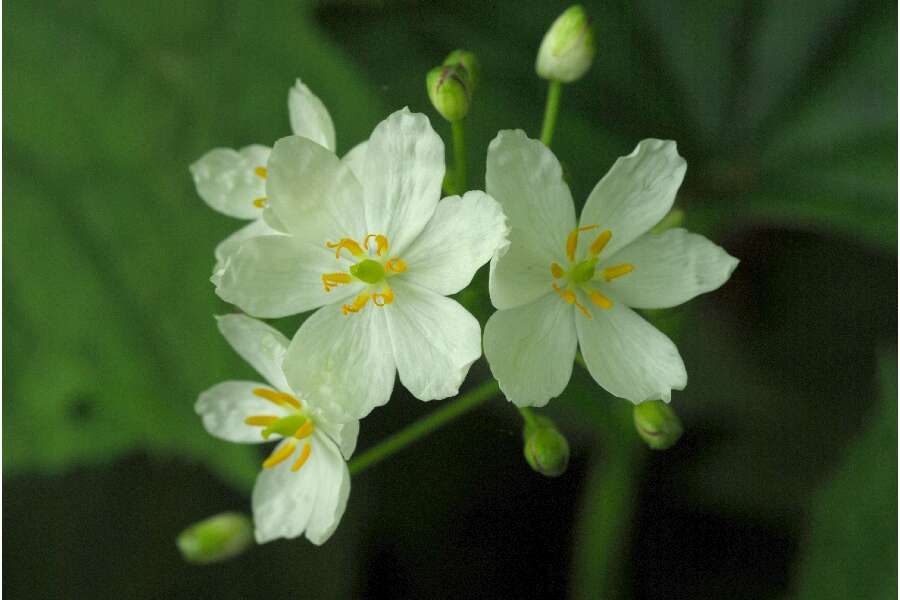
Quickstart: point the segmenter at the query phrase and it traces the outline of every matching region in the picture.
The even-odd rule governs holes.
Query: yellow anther
[[[325,291],[329,292],[334,288],[340,285],[351,283],[352,279],[350,275],[351,274],[338,272],[336,273],[327,273],[322,275],[322,280]]]
[[[337,243],[326,242],[326,246],[331,249],[335,249],[336,258],[340,258],[341,249],[346,249],[354,256],[362,256],[364,252],[363,248],[355,241],[349,238],[343,238]]]
[[[612,235],[611,230],[603,230],[597,237],[591,245],[588,251],[594,256],[599,255],[611,239]]]
[[[575,261],[575,254],[578,243],[578,237],[580,232],[587,231],[597,228],[599,226],[595,224],[574,229],[568,236],[566,243],[566,253],[570,261]]]
[[[385,288],[382,293],[376,293],[372,294],[372,299],[374,304],[379,307],[383,307],[388,304],[391,304],[394,300],[394,295],[393,291],[389,288]]]
[[[254,169],[254,173],[259,177],[263,179],[267,179],[267,168],[265,167],[259,166]]]
[[[370,298],[370,294],[360,294],[354,301],[352,305],[344,304],[342,307],[342,311],[344,315],[348,315],[350,313],[356,313],[362,310],[366,305]]]
[[[298,439],[303,439],[307,437],[312,434],[315,428],[311,420],[306,420],[297,430],[293,435],[294,438]]]
[[[289,405],[296,409],[300,409],[302,405],[295,397],[289,394],[282,392],[266,388],[254,388],[253,394],[269,401],[279,406]]]
[[[602,274],[603,278],[608,282],[632,272],[634,270],[634,266],[629,263],[625,263],[614,266],[603,269]]]
[[[401,259],[395,257],[388,260],[385,264],[385,269],[393,272],[400,273],[407,271],[407,264]]]
[[[550,266],[552,276],[556,279],[562,278],[565,274],[564,270],[558,263],[554,262]]]
[[[275,416],[250,416],[244,419],[244,423],[250,426],[260,426],[265,427],[270,425],[279,419]]]
[[[585,306],[578,301],[574,291],[567,289],[561,289],[555,282],[551,285],[558,295],[567,303],[575,306],[587,319],[592,319],[592,315]]]
[[[598,306],[602,308],[607,310],[612,308],[613,303],[608,297],[601,293],[597,291],[592,291],[590,294],[590,298],[593,303]]]
[[[367,250],[369,249],[369,239],[374,237],[376,245],[376,253],[378,256],[382,256],[387,253],[389,246],[388,239],[383,235],[377,234],[368,234],[364,240],[364,245]]]
[[[260,197],[253,200],[253,206],[260,209],[264,208],[267,204],[267,199],[264,197]]]
[[[291,470],[294,472],[298,471],[302,468],[309,458],[312,449],[310,443],[306,442],[303,447],[298,458],[291,467]]]
[[[293,453],[296,447],[296,444],[293,439],[274,451],[262,464],[263,468],[269,469],[279,464],[289,458]]]

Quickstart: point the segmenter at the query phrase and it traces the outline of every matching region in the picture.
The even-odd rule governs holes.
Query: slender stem
[[[558,81],[550,81],[548,89],[547,101],[545,108],[543,124],[541,134],[541,140],[549,149],[555,127],[560,105],[562,90],[562,83]]]
[[[534,413],[533,410],[527,407],[517,407],[523,419],[527,425],[532,426],[537,426],[537,418]]]
[[[490,380],[449,402],[445,403],[442,407],[387,438],[376,445],[355,457],[348,465],[351,474],[357,474],[371,466],[378,463],[479,405],[483,402],[491,398],[499,392],[499,387],[496,381]]]
[[[456,178],[456,186],[455,193],[462,195],[466,190],[466,155],[465,148],[464,119],[451,122],[454,153],[454,174]]]

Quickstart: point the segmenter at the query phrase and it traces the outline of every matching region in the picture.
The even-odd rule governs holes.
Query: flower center
[[[274,415],[262,415],[250,416],[244,419],[245,424],[255,427],[262,427],[261,436],[266,440],[274,433],[286,438],[290,438],[288,442],[278,447],[262,464],[263,468],[272,468],[290,458],[298,447],[298,443],[312,435],[315,430],[315,426],[311,417],[303,410],[301,402],[297,398],[290,394],[266,388],[257,388],[252,391],[254,395],[269,401],[281,408],[290,411],[287,415],[279,417]],[[305,441],[296,460],[291,467],[292,472],[299,471],[308,460],[312,450],[312,446],[309,441]]]
[[[592,319],[592,314],[579,300],[576,292],[580,289],[585,292],[593,304],[603,309],[610,309],[613,305],[612,300],[590,284],[594,280],[599,256],[612,237],[611,230],[602,230],[588,248],[588,258],[579,262],[575,260],[580,233],[600,228],[596,223],[574,229],[568,236],[566,242],[566,254],[569,261],[568,271],[556,262],[551,263],[550,270],[554,280],[551,285],[556,293],[567,303],[576,306],[586,318]],[[630,262],[605,268],[600,273],[606,283],[633,271],[634,267]],[[562,285],[558,284],[556,280],[560,280]]]
[[[394,294],[387,282],[388,278],[407,270],[407,264],[397,257],[386,258],[389,250],[389,242],[386,236],[379,234],[368,234],[361,244],[350,238],[343,238],[336,243],[326,242],[326,247],[335,250],[336,259],[340,259],[342,250],[349,252],[351,260],[357,260],[346,272],[325,273],[321,276],[325,291],[329,292],[336,287],[358,281],[366,284],[365,290],[357,296],[351,304],[344,304],[341,309],[345,315],[360,312],[371,301],[374,306],[383,307],[394,302]]]

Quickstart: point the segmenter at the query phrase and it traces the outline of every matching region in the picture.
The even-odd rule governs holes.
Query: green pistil
[[[373,284],[383,281],[385,274],[383,266],[377,261],[370,259],[366,259],[350,267],[351,274],[360,280],[366,283]]]
[[[595,257],[583,261],[574,266],[568,273],[568,277],[571,282],[577,284],[581,284],[585,283],[593,278],[597,260]]]
[[[301,414],[293,414],[279,419],[261,431],[263,439],[267,439],[271,434],[275,433],[285,437],[292,436],[304,423],[308,418]]]

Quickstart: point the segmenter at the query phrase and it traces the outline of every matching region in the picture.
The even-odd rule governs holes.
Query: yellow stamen
[[[364,240],[364,245],[367,250],[369,249],[369,239],[374,237],[376,245],[376,251],[377,255],[382,256],[387,253],[389,246],[388,239],[383,235],[377,234],[368,234]]]
[[[294,441],[290,441],[276,449],[262,464],[263,468],[271,468],[279,464],[289,458],[293,453],[296,447],[296,443]]]
[[[374,304],[379,307],[383,307],[387,304],[391,304],[394,300],[394,294],[390,288],[385,288],[382,293],[376,293],[372,294],[372,299]]]
[[[586,307],[578,301],[575,293],[571,290],[567,289],[563,290],[554,282],[552,285],[557,294],[567,303],[576,306],[585,317],[592,320],[592,316]]]
[[[566,253],[570,261],[575,261],[575,253],[578,243],[578,237],[580,232],[591,230],[596,228],[599,226],[595,224],[574,229],[569,235],[566,242]]]
[[[298,458],[291,467],[291,470],[295,472],[300,470],[304,465],[307,461],[311,453],[311,445],[308,441],[304,445]]]
[[[250,426],[260,426],[265,427],[273,423],[279,419],[275,416],[249,416],[244,419],[244,423]]]
[[[385,263],[385,267],[387,270],[399,273],[405,272],[407,269],[407,264],[401,259],[395,257],[390,259]]]
[[[259,166],[254,169],[254,173],[259,177],[263,179],[267,179],[267,168],[265,167]]]
[[[336,258],[340,258],[341,249],[346,249],[354,256],[360,256],[364,254],[364,251],[357,242],[349,238],[343,238],[337,243],[326,242],[326,248],[335,249]]]
[[[351,283],[352,279],[348,273],[343,273],[340,272],[336,273],[327,273],[322,275],[322,280],[325,291],[328,292],[339,285],[344,284]]]
[[[342,307],[342,311],[344,315],[348,315],[350,313],[356,313],[362,310],[370,299],[370,295],[365,293],[359,295],[354,301],[352,305],[344,304]]]
[[[602,274],[603,278],[608,282],[632,272],[634,270],[634,266],[628,262],[614,266],[603,269]]]
[[[300,409],[302,405],[295,397],[289,394],[282,392],[266,388],[254,388],[253,394],[269,401],[279,406],[289,405],[297,409]]]
[[[550,266],[551,273],[554,278],[558,279],[564,276],[565,272],[561,266],[557,263],[553,262]]]
[[[293,437],[299,440],[307,437],[312,434],[315,428],[311,420],[306,420],[297,430],[293,435]]]
[[[253,206],[260,209],[264,208],[267,204],[267,199],[264,197],[260,197],[253,200]]]
[[[594,256],[599,255],[611,239],[612,235],[611,230],[603,230],[597,237],[590,247],[589,252]]]
[[[597,291],[592,291],[590,294],[590,298],[593,303],[598,306],[602,308],[607,310],[612,308],[613,303],[608,297]]]

